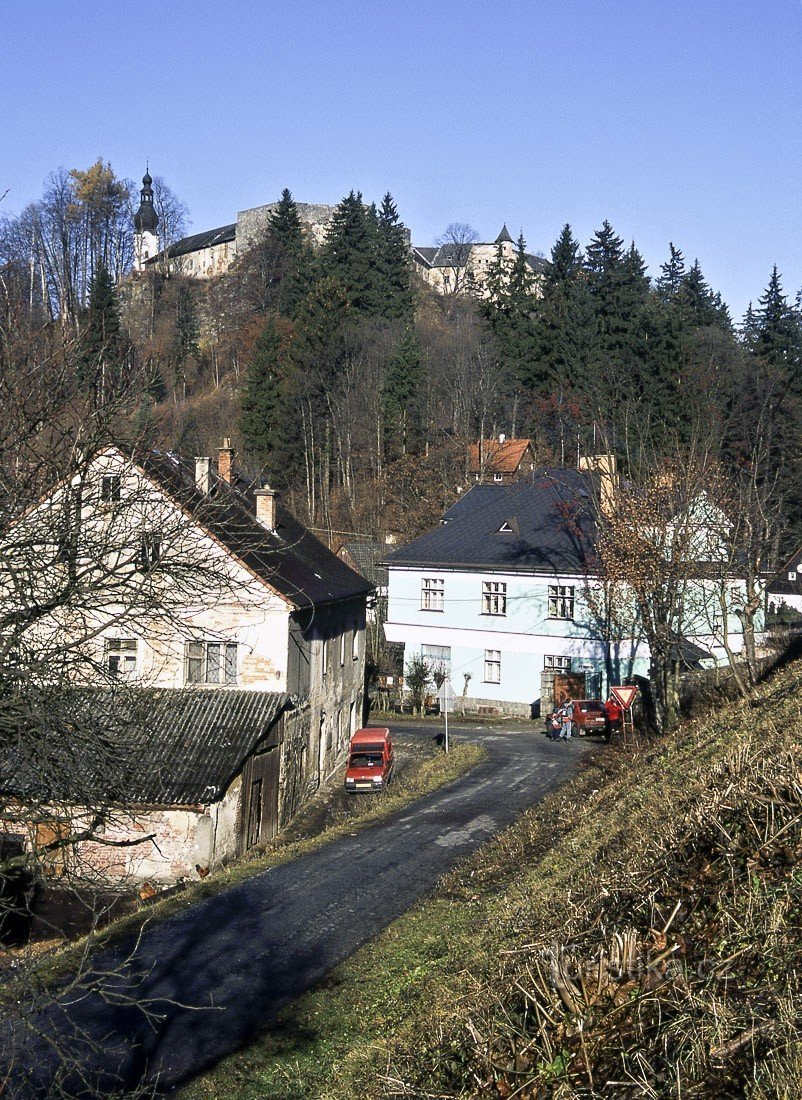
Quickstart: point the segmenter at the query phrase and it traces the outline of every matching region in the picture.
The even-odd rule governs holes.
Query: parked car
[[[389,729],[385,727],[359,729],[351,738],[348,763],[344,782],[346,792],[372,791],[383,790],[391,782],[394,768],[394,749]]]
[[[610,726],[606,705],[601,700],[581,699],[572,701],[572,735],[584,736],[593,733],[602,733],[609,741],[610,733]]]

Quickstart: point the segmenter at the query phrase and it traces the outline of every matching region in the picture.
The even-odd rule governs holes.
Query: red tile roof
[[[476,474],[484,472],[504,474],[513,474],[517,471],[526,451],[531,445],[531,439],[512,439],[500,442],[496,439],[483,440],[482,447],[483,465],[480,465],[479,444],[471,444],[469,448],[469,473]]]

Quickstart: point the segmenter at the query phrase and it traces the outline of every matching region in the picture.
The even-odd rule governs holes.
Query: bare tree
[[[439,247],[438,265],[444,272],[443,290],[448,294],[456,296],[467,293],[471,289],[473,275],[470,263],[473,246],[480,238],[474,228],[466,223],[455,222],[449,224],[442,235],[435,241]]]

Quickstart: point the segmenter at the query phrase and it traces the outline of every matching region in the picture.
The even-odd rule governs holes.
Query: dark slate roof
[[[427,266],[430,266],[436,255],[438,250],[437,247],[423,246],[413,246],[412,252]]]
[[[494,242],[495,244],[504,243],[514,243],[505,223]]]
[[[547,268],[547,262],[543,257],[528,253],[524,255],[527,263],[531,270],[536,274],[542,273]]]
[[[346,553],[359,573],[377,586],[386,586],[388,582],[388,571],[386,566],[381,563],[387,549],[386,545],[377,541],[367,540],[352,540],[343,543],[338,554]]]
[[[133,456],[137,462],[208,531],[216,537],[231,553],[295,607],[308,608],[339,600],[365,596],[372,590],[372,585],[340,559],[311,533],[277,501],[276,506],[276,531],[268,531],[256,518],[252,483],[241,477],[231,486],[214,474],[210,495],[201,494],[195,483],[195,464],[172,453],[149,451]]]
[[[86,805],[109,803],[187,805],[218,801],[257,745],[278,737],[273,725],[290,701],[285,693],[201,688],[171,689],[128,688],[119,690],[81,688],[51,693],[40,701],[39,717],[46,721],[48,736],[40,739],[49,748],[46,757],[41,745],[33,758],[23,751],[4,753],[2,773],[4,789],[30,800],[54,800]],[[42,730],[35,703],[21,712],[23,724],[34,720]],[[23,748],[35,739],[22,737]]]
[[[590,488],[590,475],[570,469],[541,469],[534,472],[531,479],[506,485],[475,485],[444,515],[440,526],[397,551],[386,559],[390,566],[420,566],[543,573],[575,573],[593,569],[595,528]],[[510,529],[501,533],[502,526]]]
[[[227,225],[183,238],[169,247],[166,251],[166,256],[171,259],[192,253],[214,245],[225,243],[234,240],[236,235],[236,222]],[[164,258],[164,252],[146,262],[153,263],[160,258]]]

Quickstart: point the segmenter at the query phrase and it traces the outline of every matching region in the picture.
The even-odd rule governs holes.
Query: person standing
[[[573,711],[573,703],[569,700],[565,700],[559,709],[560,720],[561,722],[560,739],[567,740],[572,737]]]

